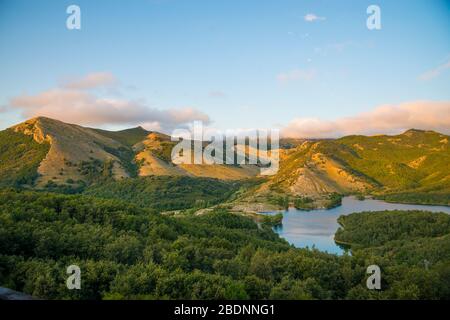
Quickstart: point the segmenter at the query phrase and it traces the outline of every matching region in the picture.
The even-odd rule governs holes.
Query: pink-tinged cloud
[[[10,100],[8,109],[14,109],[20,111],[23,117],[28,118],[39,116],[45,116],[67,122],[83,125],[141,125],[145,127],[170,131],[175,128],[184,127],[192,121],[202,121],[207,124],[211,121],[207,115],[193,108],[167,109],[163,110],[150,107],[141,102],[115,98],[101,97],[87,90],[109,82],[110,77],[91,76],[92,74],[69,86],[48,90],[35,95],[24,95],[16,97]]]
[[[316,70],[312,69],[304,70],[299,69],[295,69],[287,72],[284,72],[277,75],[277,80],[281,83],[285,83],[302,80],[303,81],[309,81],[315,79],[317,74]]]
[[[404,103],[397,105],[382,105],[369,112],[363,113],[356,116],[343,118],[329,121],[316,118],[296,118],[283,128],[281,132],[283,137],[310,138],[334,138],[347,135],[360,134],[370,135],[373,134],[397,134],[409,129],[435,130],[441,133],[450,134],[450,101],[434,102],[436,101],[418,101]]]
[[[419,76],[419,79],[424,81],[428,81],[433,79],[439,76],[447,70],[450,69],[450,61],[447,62],[433,69],[426,72]]]
[[[79,89],[81,90],[98,88],[99,87],[112,87],[118,84],[118,80],[116,78],[112,73],[108,72],[94,72],[96,73],[91,73],[83,77],[79,78],[70,78],[64,80],[62,86],[68,89]]]

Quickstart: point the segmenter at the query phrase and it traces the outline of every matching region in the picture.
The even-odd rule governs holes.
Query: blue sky
[[[155,110],[192,108],[209,116],[212,125],[222,129],[285,126],[296,118],[319,118],[324,121],[359,115],[385,104],[393,105],[416,101],[450,101],[450,70],[446,65],[450,60],[450,0],[397,0],[393,1],[365,0],[322,1],[318,0],[144,0],[140,1],[98,0],[46,1],[0,0],[0,107],[0,129],[23,120],[26,116],[20,106],[11,107],[11,99],[25,95],[32,96],[57,87],[65,77],[83,77],[94,72],[108,72],[118,80],[117,91],[95,93],[101,97],[112,96],[117,99],[136,101]],[[382,29],[370,31],[366,27],[366,7],[376,3],[381,9]],[[67,30],[66,25],[66,7],[75,3],[81,7],[81,30]],[[135,123],[98,123],[105,128],[121,128]],[[309,23],[304,18],[308,13],[323,18]],[[433,77],[423,77],[428,72],[432,72]]]

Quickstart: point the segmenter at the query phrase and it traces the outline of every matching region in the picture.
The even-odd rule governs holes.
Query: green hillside
[[[11,186],[32,185],[37,177],[38,175],[37,170],[41,162],[45,157],[49,149],[48,143],[44,143],[40,144],[33,140],[33,136],[28,136],[15,132],[11,129],[0,131],[0,186]]]
[[[336,143],[344,147],[339,149],[334,155],[356,170],[374,179],[383,186],[392,190],[398,190],[422,188],[436,184],[450,188],[450,160],[449,137],[432,131],[410,130],[400,135],[394,136],[376,136],[372,137],[352,136],[337,139]]]
[[[84,194],[91,195],[102,198],[124,200],[135,205],[143,207],[164,210],[176,210],[196,207],[201,208],[213,205],[226,200],[235,191],[239,188],[240,184],[237,182],[228,182],[215,179],[202,178],[159,176],[153,176],[134,179],[128,179],[120,181],[112,181],[94,185],[86,189]]]
[[[93,129],[103,135],[121,143],[126,146],[132,147],[135,144],[144,140],[150,132],[140,127],[133,128],[119,131],[111,131],[99,129]]]
[[[266,183],[269,190],[280,195],[287,195],[292,203],[305,196],[315,200],[311,206],[324,206],[326,196],[333,193],[346,194],[370,194],[388,201],[394,201],[414,203],[450,205],[450,159],[449,136],[431,131],[409,130],[402,134],[394,136],[349,136],[334,140],[307,141],[296,147],[285,151],[280,166],[279,172]]]

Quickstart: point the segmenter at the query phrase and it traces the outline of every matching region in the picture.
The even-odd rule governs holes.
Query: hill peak
[[[25,121],[26,122],[34,121],[45,120],[56,121],[60,121],[52,118],[51,118],[43,116],[37,116],[32,118],[31,118]]]
[[[417,129],[411,128],[413,129],[410,129],[401,134],[401,136],[406,136],[410,137],[412,136],[428,134],[441,135],[440,133],[432,130],[427,130]]]
[[[424,133],[427,131],[419,129],[412,128],[410,129],[405,131],[403,134],[414,133]]]
[[[117,131],[118,132],[143,132],[148,134],[152,131],[149,131],[145,129],[141,126],[136,126],[138,127],[129,128]]]
[[[31,118],[21,123],[33,124],[36,123],[55,123],[66,124],[66,123],[60,120],[55,119],[43,116],[38,116]]]
[[[68,126],[77,126],[73,124],[68,124],[59,120],[53,119],[48,117],[40,116],[36,116],[9,128],[15,131],[23,133],[27,135],[34,135],[36,141],[40,143],[46,139],[44,135],[44,131],[49,128],[55,128],[59,127],[60,128]]]

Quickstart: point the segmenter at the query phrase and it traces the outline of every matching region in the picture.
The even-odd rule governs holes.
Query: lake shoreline
[[[367,196],[363,199],[358,199],[356,195],[347,195],[342,198],[353,198],[359,201],[372,200],[376,200],[381,201],[392,204],[415,205],[427,206],[440,207],[446,207],[450,208],[450,205],[444,204],[432,204],[420,202],[414,202],[396,201],[386,200],[380,197],[374,196]],[[288,206],[287,210],[292,209],[305,212],[310,212],[324,210],[331,210],[340,206],[342,206],[342,203],[339,204],[332,207],[317,207],[309,209],[298,208],[294,206]],[[258,214],[264,214],[272,211],[266,210],[268,211],[262,211],[256,213]],[[275,211],[282,212],[286,212],[286,209],[279,209]]]
[[[396,210],[407,211],[415,210],[421,211],[442,212],[450,214],[450,207],[446,206],[395,203],[389,202],[374,198],[367,198],[363,200],[356,199],[356,196],[347,196],[342,198],[342,205],[329,209],[299,210],[293,207],[286,210],[279,210],[257,213],[263,215],[274,215],[279,213],[283,213],[282,225],[272,230],[297,248],[314,247],[319,250],[334,254],[344,254],[345,250],[338,245],[351,246],[351,244],[343,243],[342,244],[334,239],[335,234],[339,227],[344,227],[339,224],[338,219],[341,215],[347,215],[354,213],[372,211],[392,211]]]

